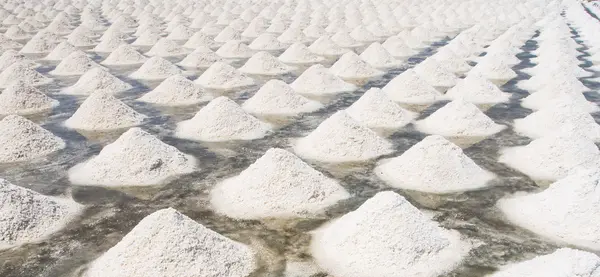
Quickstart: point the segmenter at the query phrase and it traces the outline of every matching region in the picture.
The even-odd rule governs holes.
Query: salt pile
[[[211,193],[211,203],[215,210],[232,218],[251,219],[274,217],[311,217],[322,214],[323,210],[350,196],[336,181],[325,176],[291,153],[282,149],[271,148],[259,159],[238,175],[220,182]]]
[[[296,91],[303,94],[318,95],[334,94],[353,91],[358,88],[354,85],[346,82],[334,75],[326,68],[320,64],[316,64],[305,70],[290,86]]]
[[[160,41],[162,37],[156,32],[152,30],[147,30],[147,31],[140,35],[136,40],[131,43],[131,45],[136,46],[151,46],[155,45],[158,41]]]
[[[481,75],[474,74],[470,74],[466,77],[458,81],[457,84],[446,92],[446,97],[453,100],[458,99],[477,104],[492,104],[508,102],[510,94],[502,92],[498,87]]]
[[[432,277],[442,275],[451,271],[458,265],[467,254],[471,247],[469,243],[462,241],[458,232],[445,229],[441,227],[408,202],[405,198],[393,192],[388,191],[378,193],[354,211],[347,214],[318,230],[314,235],[311,245],[311,252],[317,263],[331,275],[353,277],[390,276],[415,276]]]
[[[76,129],[85,130],[111,130],[125,128],[140,125],[147,117],[137,112],[113,96],[103,91],[95,91],[86,99],[70,118],[65,121],[65,126]]]
[[[250,98],[243,103],[242,108],[250,113],[268,115],[294,115],[302,113],[307,113],[315,111],[323,107],[323,105],[316,101],[310,100],[295,92],[289,85],[282,81],[278,80],[271,80],[266,83]]]
[[[25,243],[35,242],[43,239],[60,230],[67,224],[78,216],[82,206],[71,200],[48,196],[43,195],[31,190],[14,185],[3,179],[0,179],[0,208],[2,212],[0,215],[0,221],[4,224],[0,224],[0,248],[10,247]]]
[[[106,38],[100,40],[100,44],[99,42],[92,50],[97,53],[110,53],[118,48],[120,45],[127,44],[127,42],[121,38],[118,34],[113,33],[114,35],[106,37]]]
[[[589,113],[593,113],[599,111],[600,107],[596,104],[587,100],[583,94],[567,90],[563,91],[552,88],[547,88],[529,95],[521,100],[521,106],[534,110],[538,110],[550,107],[554,105],[561,104],[571,106],[579,110]]]
[[[181,55],[189,53],[189,51],[185,49],[178,44],[176,42],[166,38],[162,38],[156,42],[153,47],[145,54],[149,56],[168,57]]]
[[[220,62],[216,62],[209,67],[206,71],[195,80],[195,83],[199,84],[204,87],[208,88],[221,89],[233,89],[243,87],[251,86],[255,84],[255,81],[251,78],[238,71],[238,70],[227,64]]]
[[[67,42],[77,47],[88,47],[96,45],[97,43],[95,40],[80,32],[76,30],[70,34],[65,38],[67,38]]]
[[[279,75],[291,72],[292,68],[284,64],[278,60],[273,56],[267,52],[261,51],[253,55],[243,66],[239,68],[239,71],[250,74],[265,75]]]
[[[435,54],[430,57],[436,60],[445,66],[447,70],[456,73],[462,73],[467,72],[471,70],[471,66],[465,62],[465,60],[456,54],[448,47],[441,47]]]
[[[215,53],[224,58],[228,58],[237,59],[247,58],[251,57],[255,52],[246,45],[246,44],[241,41],[236,40],[232,40],[227,42],[218,49]]]
[[[504,130],[506,126],[497,124],[490,118],[482,112],[473,104],[459,99],[451,102],[447,104],[433,113],[428,117],[415,123],[416,129],[424,133],[435,134],[451,137],[458,136],[488,136]]]
[[[370,65],[363,61],[356,53],[352,52],[348,52],[340,57],[331,67],[329,70],[334,74],[342,78],[352,79],[357,78],[368,78],[382,75],[385,73],[374,68]]]
[[[505,60],[494,59],[490,56],[489,58],[485,58],[485,55],[484,58],[480,59],[476,66],[472,68],[469,74],[477,74],[482,76],[494,82],[506,82],[511,79],[516,78],[518,75],[512,70],[510,64],[509,66]]]
[[[550,254],[536,257],[530,260],[525,261],[510,265],[491,275],[488,277],[507,277],[520,276],[543,277],[587,276],[592,277],[596,277],[600,276],[598,269],[600,266],[600,258],[595,254],[588,252],[566,248],[561,248]],[[537,215],[533,218],[536,218],[540,215]]]
[[[334,42],[327,36],[323,35],[313,42],[308,48],[312,52],[319,55],[328,56],[337,56],[342,55],[350,51],[349,49],[346,49],[339,46]]]
[[[425,138],[398,157],[382,163],[374,169],[376,174],[393,187],[432,193],[449,193],[476,189],[484,187],[488,181],[494,179],[495,175],[479,167],[476,163],[463,153],[462,149],[438,135],[433,135]]]
[[[158,185],[170,177],[193,172],[196,167],[196,160],[192,156],[184,154],[174,147],[164,143],[157,138],[139,128],[131,128],[120,136],[116,141],[104,147],[99,154],[84,162],[77,165],[69,170],[69,179],[73,184],[88,185],[115,186],[143,186]]]
[[[444,65],[440,62],[432,58],[428,58],[416,66],[415,65],[414,70],[420,77],[424,79],[430,84],[435,87],[452,87],[457,84],[458,79],[454,73],[448,71]]]
[[[165,79],[173,75],[182,74],[183,71],[175,65],[168,61],[162,58],[158,57],[151,57],[137,70],[128,76],[135,79],[158,80]]]
[[[185,57],[182,61],[178,63],[180,66],[192,68],[206,68],[210,67],[213,63],[220,62],[224,62],[224,60],[210,49],[204,46],[199,46],[191,53]]]
[[[548,189],[535,194],[517,195],[502,199],[497,204],[508,220],[514,224],[551,239],[559,242],[584,248],[598,250],[600,249],[600,215],[596,212],[600,207],[600,173],[596,170],[575,173],[550,185]]]
[[[132,88],[132,86],[109,73],[107,69],[97,67],[91,69],[84,73],[74,85],[64,88],[60,93],[76,95],[88,95],[98,90],[101,90],[106,93],[115,94],[126,91]]]
[[[397,76],[385,85],[382,89],[393,101],[404,103],[417,104],[426,104],[435,102],[444,99],[444,95],[443,95],[426,81],[419,76],[413,69],[408,69]]]
[[[326,59],[313,53],[302,43],[295,43],[288,47],[278,58],[283,62],[293,64],[308,64],[317,63]]]
[[[14,41],[11,39],[3,35],[0,35],[0,50],[4,50],[3,51],[11,49],[18,49],[23,47],[23,45],[21,43]]]
[[[410,123],[416,118],[417,114],[406,110],[402,108],[392,101],[381,89],[376,88],[372,88],[363,94],[363,96],[346,109],[346,112],[355,120],[367,127],[372,128],[382,128],[391,129],[400,128]]]
[[[37,54],[42,53],[47,53],[51,51],[57,44],[58,39],[59,39],[56,35],[51,33],[47,31],[42,30],[35,35],[21,48],[20,52],[23,53]]]
[[[175,210],[168,208],[152,213],[143,219],[118,243],[89,265],[84,277],[101,277],[105,276],[122,277],[132,277],[155,276],[170,277],[193,276],[220,277],[230,276],[245,277],[251,274],[257,266],[254,251],[249,247],[219,234],[207,228]]]
[[[167,39],[175,41],[185,41],[189,39],[190,37],[194,35],[194,32],[189,28],[184,25],[179,24],[173,29],[171,31],[167,37],[165,38]]]
[[[48,84],[52,82],[53,80],[44,76],[35,70],[30,68],[30,64],[27,63],[17,62],[6,69],[0,73],[0,88],[5,88],[11,84],[16,81],[23,81],[32,86],[40,86]]]
[[[382,45],[377,42],[374,42],[368,47],[360,54],[360,58],[372,66],[378,68],[390,68],[399,67],[402,62],[395,59]]]
[[[357,122],[344,111],[338,111],[324,121],[313,131],[305,137],[298,140],[294,147],[296,154],[302,157],[314,160],[329,162],[349,162],[369,160],[393,152],[392,144],[379,136],[374,132]]]
[[[21,80],[17,80],[7,87],[0,95],[0,114],[8,115],[9,114],[16,114],[23,115],[32,114],[49,110],[59,105],[59,102],[47,96],[35,88],[29,85],[25,82]]]
[[[19,162],[31,160],[40,157],[44,156],[62,149],[66,146],[63,140],[36,124],[18,115],[9,115],[0,121],[0,147],[0,163]]]
[[[50,72],[50,74],[57,75],[82,75],[90,69],[97,67],[103,68],[86,55],[88,54],[78,50],[69,55],[58,64],[55,69]]]
[[[21,54],[14,50],[5,50],[0,57],[0,71],[2,71],[6,69],[12,65],[16,63],[21,63],[29,65],[32,69],[38,66],[36,63],[28,59],[22,54]]]
[[[341,47],[350,48],[354,48],[363,45],[363,43],[362,42],[358,42],[347,32],[343,30],[340,30],[331,36],[331,40]]]
[[[256,38],[247,46],[251,49],[261,51],[273,51],[285,49],[285,45],[277,40],[277,35],[270,33],[263,33]]]
[[[556,180],[565,177],[574,171],[580,169],[597,168],[600,163],[600,152],[595,144],[590,140],[575,133],[560,133],[555,135],[547,136],[537,139],[526,145],[502,149],[499,161],[537,180]]]
[[[211,101],[197,113],[193,118],[179,123],[176,132],[176,136],[185,139],[204,141],[251,140],[261,138],[265,136],[271,131],[272,127],[268,124],[260,121],[243,110],[238,104],[226,97],[222,96]]]
[[[71,44],[65,41],[59,44],[44,58],[45,60],[60,61],[64,59],[74,52],[77,51],[77,48]]]
[[[207,47],[212,47],[216,46],[216,42],[213,41],[210,37],[205,34],[201,32],[196,32],[195,34],[191,36],[183,46],[183,47],[193,49],[195,49],[202,46]]]
[[[133,47],[127,44],[121,44],[114,50],[111,53],[108,57],[101,62],[101,64],[110,65],[131,65],[142,64],[149,59],[140,53]]]
[[[164,80],[161,84],[151,91],[139,98],[138,101],[163,105],[177,106],[182,105],[190,105],[208,101],[213,98],[205,92],[196,84],[182,75],[175,75]]]
[[[10,27],[5,31],[4,36],[6,36],[8,38],[16,40],[22,39],[26,39],[30,37],[30,35],[18,26],[16,25],[14,25]]]

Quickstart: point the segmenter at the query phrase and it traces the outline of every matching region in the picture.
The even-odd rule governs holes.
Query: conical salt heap
[[[278,75],[285,74],[291,72],[293,68],[284,64],[278,60],[273,56],[267,52],[261,51],[253,55],[243,66],[239,68],[239,71],[250,74],[263,75]]]
[[[600,258],[595,254],[588,252],[566,248],[561,248],[550,254],[536,257],[532,259],[503,267],[501,270],[488,277],[510,277],[517,276],[546,277],[584,276],[595,277],[600,276],[600,272],[598,269],[600,266]],[[540,216],[535,215],[534,219]]]
[[[120,136],[116,141],[104,147],[99,154],[84,162],[77,165],[69,170],[69,179],[73,184],[108,186],[145,186],[158,185],[169,178],[177,175],[186,174],[194,171],[197,163],[194,157],[184,154],[174,147],[166,144],[157,138],[139,128],[131,128]]]
[[[147,30],[147,31],[140,35],[136,40],[131,43],[131,45],[136,46],[152,46],[162,39],[162,38],[158,32],[151,30]]]
[[[503,163],[537,180],[556,180],[567,176],[576,170],[583,169],[592,169],[597,168],[600,164],[600,152],[595,144],[590,140],[575,133],[560,133],[536,139],[527,145],[508,148],[502,150],[499,158],[499,162]]]
[[[176,136],[186,139],[202,141],[219,141],[242,140],[250,140],[262,138],[268,134],[271,130],[271,126],[260,121],[247,113],[238,105],[227,97],[222,96],[215,99],[210,102],[204,107],[192,118],[186,121],[180,122],[177,127]]]
[[[497,205],[508,220],[514,224],[556,241],[567,244],[589,249],[600,250],[600,215],[596,212],[600,207],[600,172],[596,169],[591,171],[578,172],[551,184],[548,189],[538,193],[523,195],[517,195],[499,200]]]
[[[340,57],[330,68],[329,71],[334,74],[342,78],[353,79],[368,78],[382,75],[385,73],[374,68],[370,65],[363,61],[356,53],[352,52],[348,52]]]
[[[408,69],[397,76],[385,85],[382,89],[387,94],[389,98],[396,102],[414,104],[429,104],[446,98],[437,90],[426,81],[419,76],[413,69]]]
[[[476,66],[472,68],[468,75],[475,74],[480,75],[492,81],[497,82],[505,82],[518,76],[512,69],[510,65],[507,65],[505,61],[489,58],[485,58],[480,59]]]
[[[211,193],[211,203],[217,212],[221,213],[233,218],[248,219],[254,219],[276,217],[313,217],[322,214],[325,209],[351,196],[336,181],[325,176],[291,153],[283,149],[271,148],[259,159],[238,175],[220,182]]]
[[[296,91],[301,94],[322,95],[334,94],[353,91],[358,88],[354,85],[346,82],[334,75],[326,68],[320,64],[316,64],[305,70],[290,86]]]
[[[588,101],[583,94],[569,90],[560,90],[549,87],[529,95],[521,100],[521,106],[534,110],[538,110],[553,106],[561,102],[567,105],[571,105],[582,111],[589,113],[593,113],[599,111],[600,107],[595,103]]]
[[[30,37],[30,34],[29,34],[22,29],[16,25],[14,25],[10,27],[5,31],[4,36],[6,36],[8,38],[16,40],[22,39],[26,39]]]
[[[101,62],[101,64],[108,65],[131,65],[142,64],[149,59],[140,53],[133,47],[127,44],[121,44],[114,50],[111,53],[106,59]]]
[[[11,84],[16,81],[23,81],[32,86],[39,86],[48,84],[52,82],[53,80],[44,76],[35,70],[30,68],[30,64],[27,63],[17,62],[6,69],[0,73],[0,88],[5,88]]]
[[[196,32],[195,34],[191,36],[183,46],[183,47],[192,49],[196,49],[198,47],[202,46],[209,47],[213,47],[217,45],[210,37],[205,34],[201,32]]]
[[[213,38],[214,41],[220,43],[224,43],[231,40],[241,40],[241,31],[239,31],[229,26],[227,26]]]
[[[317,63],[326,59],[313,53],[302,43],[295,43],[288,47],[278,58],[283,62],[293,64],[308,64]]]
[[[197,85],[192,81],[181,75],[175,75],[164,80],[161,84],[151,91],[139,98],[138,100],[144,102],[171,106],[190,105],[208,101],[213,98],[205,92]]]
[[[520,133],[532,138],[537,138],[553,134],[559,131],[567,133],[576,132],[585,137],[594,141],[600,141],[600,127],[589,113],[583,111],[567,102],[560,102],[535,112],[522,119],[516,119],[514,123],[514,128],[516,132]]]
[[[200,276],[213,277],[247,277],[257,268],[254,250],[249,247],[219,234],[207,228],[175,210],[168,208],[153,213],[147,216],[141,221],[118,243],[89,265],[83,277],[99,277],[103,276],[126,277],[160,276],[165,277]]]
[[[0,163],[20,162],[30,160],[47,155],[62,149],[66,146],[63,140],[36,124],[18,115],[9,115],[0,121],[0,152]]]
[[[32,68],[34,68],[38,66],[34,61],[28,59],[22,54],[14,50],[11,49],[9,50],[4,51],[0,57],[0,72],[6,69],[12,65],[16,63],[20,63],[27,64]]]
[[[288,84],[280,80],[271,80],[266,83],[250,98],[243,103],[242,108],[250,113],[268,115],[295,115],[303,113],[307,113],[315,111],[323,107],[319,102],[308,99],[295,92]]]
[[[416,118],[417,114],[406,110],[402,108],[392,101],[381,89],[376,88],[372,88],[363,94],[363,96],[346,109],[346,112],[355,120],[367,127],[372,128],[382,128],[391,129],[400,128],[410,123]]]
[[[364,43],[356,41],[349,33],[349,32],[342,30],[340,30],[331,36],[331,40],[341,47],[348,48],[352,48],[361,46]]]
[[[116,94],[126,91],[132,88],[132,86],[109,73],[107,69],[97,67],[91,69],[84,73],[74,85],[64,88],[60,93],[76,95],[88,95],[98,90],[101,90],[107,93]]]
[[[77,47],[89,47],[98,44],[95,40],[89,37],[85,34],[81,32],[76,30],[67,36],[67,42]]]
[[[398,67],[403,63],[400,61],[395,59],[382,45],[377,42],[374,42],[361,53],[360,58],[372,66],[376,68],[389,68]]]
[[[286,44],[292,44],[298,42],[303,43],[309,41],[311,41],[303,32],[301,28],[291,26],[285,30],[278,38],[279,41]]]
[[[2,34],[1,36],[0,34],[0,50],[5,51],[5,50],[14,49],[18,49],[23,47],[24,46],[20,43],[9,38],[8,38]]]
[[[448,193],[478,189],[486,186],[487,182],[495,178],[495,175],[479,167],[476,163],[463,153],[462,149],[440,136],[433,135],[427,137],[409,149],[400,156],[384,162],[375,168],[375,173],[392,187],[432,193]]]
[[[54,70],[49,73],[55,75],[81,75],[91,69],[97,67],[104,68],[98,64],[91,59],[87,54],[79,50],[77,50],[69,55],[58,64]]]
[[[277,35],[270,33],[263,33],[256,38],[247,46],[251,49],[261,51],[273,51],[285,49],[285,45],[277,40]]]
[[[227,42],[218,49],[215,53],[224,58],[228,58],[237,59],[247,58],[251,57],[255,52],[247,46],[244,42],[237,40],[232,40]]]
[[[135,79],[158,80],[165,79],[173,75],[182,74],[183,72],[182,70],[172,63],[162,58],[158,57],[151,57],[137,70],[128,76]]]
[[[191,29],[185,26],[186,25],[179,24],[173,29],[171,31],[167,37],[165,38],[175,41],[185,41],[189,39],[190,37],[194,35],[194,31]]]
[[[8,115],[9,114],[17,114],[21,115],[32,114],[49,110],[59,105],[59,102],[47,96],[35,88],[29,85],[25,82],[21,80],[17,80],[7,87],[0,95],[0,114]]]
[[[147,117],[137,112],[113,96],[103,91],[96,91],[87,98],[70,118],[65,121],[65,126],[76,129],[85,130],[109,130],[120,129],[140,125]]]
[[[67,224],[78,216],[83,207],[70,199],[65,199],[43,195],[31,190],[14,185],[3,179],[0,179],[0,208],[3,212],[0,215],[0,221],[4,223],[0,225],[0,248],[16,246],[24,243],[37,242],[60,230]]]
[[[120,45],[127,44],[127,42],[121,38],[121,34],[120,34],[116,32],[111,32],[109,36],[105,33],[104,39],[103,39],[92,49],[94,52],[101,53],[110,53],[118,48]]]
[[[251,86],[255,84],[254,80],[240,72],[236,69],[229,65],[221,62],[216,62],[209,67],[206,71],[195,80],[195,83],[199,84],[204,87],[208,88],[221,89],[231,89],[243,87]]]
[[[180,66],[192,68],[206,68],[210,67],[213,63],[220,62],[224,62],[224,59],[219,56],[207,47],[203,46],[199,46],[199,47],[195,49],[192,53],[188,54],[182,61],[178,63]]]
[[[74,52],[77,51],[77,48],[71,44],[65,41],[59,44],[44,58],[45,60],[60,61],[64,59]]]
[[[155,43],[151,49],[145,54],[149,56],[168,57],[182,55],[189,53],[189,50],[187,50],[182,47],[174,41],[165,38],[161,38],[158,42]]]
[[[467,72],[471,70],[471,66],[465,62],[465,60],[456,54],[448,47],[443,47],[438,50],[435,54],[430,57],[436,60],[444,66],[448,71],[456,73],[462,73]]]
[[[295,153],[304,158],[326,162],[343,162],[366,161],[393,152],[392,144],[379,136],[377,134],[366,127],[361,125],[349,116],[346,111],[338,111],[320,124],[317,128],[305,137],[299,139],[294,147]]]
[[[550,71],[541,73],[533,76],[529,79],[517,83],[517,87],[528,91],[533,92],[544,89],[567,90],[572,92],[582,93],[591,90],[580,82],[578,78],[573,74],[560,70],[556,71]]]
[[[326,35],[322,35],[307,48],[312,52],[318,55],[331,56],[337,56],[342,55],[350,51],[349,49],[343,48],[339,46],[334,42]]]
[[[363,42],[372,42],[377,41],[380,39],[379,38],[369,31],[363,25],[359,25],[354,28],[350,33],[350,34],[356,41]]]
[[[448,71],[445,66],[438,61],[432,58],[428,58],[416,66],[415,65],[414,70],[420,77],[424,79],[430,84],[435,87],[451,87],[455,86],[459,79],[453,73]]]
[[[449,137],[468,136],[482,137],[489,136],[504,130],[506,126],[497,124],[480,110],[473,104],[459,99],[451,102],[433,113],[428,117],[415,123],[416,129],[422,132],[432,134],[436,134]]]
[[[358,208],[316,231],[311,244],[311,253],[320,267],[335,276],[360,277],[383,276],[415,276],[432,277],[442,275],[451,271],[460,264],[472,246],[468,242],[462,241],[459,232],[444,229],[412,205],[403,197],[391,191],[377,193]]]
[[[474,74],[470,74],[466,77],[458,81],[457,84],[446,92],[445,96],[450,99],[454,100],[459,99],[476,104],[492,104],[508,102],[510,94],[503,92],[494,84],[481,75]]]
[[[49,53],[58,43],[59,37],[52,33],[46,30],[42,30],[35,35],[21,48],[20,52],[23,53],[35,54],[44,53]]]

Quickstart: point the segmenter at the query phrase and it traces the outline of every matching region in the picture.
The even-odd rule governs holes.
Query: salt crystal
[[[458,79],[454,73],[448,71],[446,67],[440,62],[430,57],[425,60],[414,67],[414,71],[422,78],[424,79],[430,84],[435,87],[452,87],[457,84]]]
[[[319,55],[330,56],[336,56],[343,55],[351,50],[343,48],[334,43],[327,35],[322,35],[307,48],[312,52]]]
[[[16,63],[20,63],[28,65],[32,68],[39,66],[39,65],[32,61],[28,59],[22,54],[21,54],[14,50],[10,49],[5,51],[4,51],[0,57],[0,72],[3,71],[12,65]]]
[[[174,41],[164,38],[159,39],[153,46],[145,55],[152,56],[165,57],[176,56],[186,54],[190,52],[183,48],[178,44]]]

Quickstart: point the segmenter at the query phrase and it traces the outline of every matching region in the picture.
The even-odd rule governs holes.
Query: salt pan
[[[182,105],[190,105],[208,101],[213,98],[205,92],[196,84],[182,75],[175,75],[164,80],[161,84],[151,91],[139,98],[139,101],[163,105],[177,106]]]
[[[244,110],[253,114],[274,115],[294,115],[302,113],[307,113],[315,111],[323,107],[323,105],[318,102],[308,99],[298,94],[288,85],[284,82],[279,80],[270,80],[261,87],[254,95],[254,96],[245,101],[242,106]]]
[[[0,148],[0,163],[4,163],[21,162],[30,160],[47,155],[65,148],[65,144],[63,140],[40,126],[18,115],[9,115],[0,121]]]

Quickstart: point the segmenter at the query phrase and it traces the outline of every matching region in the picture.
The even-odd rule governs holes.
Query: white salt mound
[[[397,60],[378,42],[374,42],[368,47],[360,54],[360,58],[372,66],[378,68],[388,68],[399,67],[402,63],[401,61]]]
[[[166,38],[162,38],[157,42],[156,42],[150,50],[145,54],[149,56],[168,57],[182,55],[190,52],[179,45],[179,44],[172,40]]]
[[[355,85],[348,83],[329,72],[329,70],[320,64],[316,64],[305,70],[290,86],[296,91],[302,94],[317,95],[322,95],[335,94],[354,91],[358,88]]]
[[[135,79],[158,80],[165,79],[173,75],[183,74],[182,70],[172,63],[162,58],[158,57],[151,57],[137,70],[128,76]]]
[[[213,98],[205,92],[196,84],[192,81],[181,75],[175,75],[164,80],[161,84],[151,91],[139,98],[138,101],[163,105],[175,106],[196,104],[207,101]]]
[[[393,192],[388,191],[378,193],[363,204],[356,210],[345,215],[320,229],[314,234],[311,246],[311,252],[318,264],[330,274],[335,276],[356,277],[391,276],[412,276],[433,277],[442,275],[453,270],[467,254],[472,246],[468,243],[461,240],[460,233],[439,227],[437,223],[433,221],[412,205],[403,197]]]
[[[195,80],[195,83],[199,84],[204,87],[208,88],[221,89],[233,89],[243,87],[251,86],[255,84],[255,81],[251,78],[243,74],[233,67],[227,64],[220,62],[216,62],[209,67],[206,71]]]
[[[75,184],[85,185],[116,186],[145,186],[158,185],[170,177],[193,172],[196,168],[197,163],[194,157],[184,154],[174,147],[164,143],[157,138],[139,128],[131,128],[120,136],[116,141],[104,147],[98,155],[84,162],[77,165],[69,170],[69,180]]]
[[[280,60],[285,63],[296,64],[308,64],[317,63],[326,59],[313,53],[302,43],[294,43],[285,50],[278,58]]]
[[[385,73],[374,68],[370,65],[363,61],[356,53],[352,52],[348,52],[340,57],[340,59],[333,64],[329,70],[334,74],[342,78],[352,79],[359,78],[368,78],[382,75]]]
[[[195,34],[191,36],[183,46],[183,47],[193,49],[195,49],[202,46],[203,47],[208,47],[210,48],[215,46],[217,44],[210,37],[205,34],[201,32],[196,32]]]
[[[265,75],[279,75],[291,72],[293,68],[282,63],[276,58],[267,52],[261,51],[253,55],[243,66],[239,68],[239,71],[250,74]]]
[[[82,206],[69,199],[64,199],[43,195],[28,189],[14,185],[3,179],[0,179],[0,210],[2,210],[0,217],[1,224],[0,227],[0,249],[41,240],[58,231],[77,216],[82,208]]]
[[[599,111],[600,107],[596,104],[587,100],[583,94],[571,91],[570,90],[564,91],[552,89],[544,89],[529,95],[521,100],[521,106],[534,110],[538,110],[556,105],[567,105],[582,111],[589,113],[594,113]]]
[[[412,122],[417,116],[415,113],[405,110],[391,100],[381,89],[376,88],[372,88],[363,94],[363,96],[346,109],[346,112],[354,119],[363,125],[370,128],[384,128],[389,129],[400,128]]]
[[[224,58],[228,58],[237,59],[247,58],[251,57],[255,52],[246,45],[246,44],[241,41],[237,40],[230,40],[220,47],[215,53]]]
[[[114,50],[111,53],[106,59],[101,62],[101,64],[110,65],[132,65],[141,64],[147,61],[149,59],[140,53],[133,47],[127,44],[121,44]]]
[[[103,91],[97,91],[92,93],[81,105],[70,118],[65,121],[65,126],[76,129],[85,130],[111,130],[125,128],[140,125],[147,117],[137,112],[113,96]]]
[[[517,276],[540,277],[556,277],[577,276],[600,277],[600,258],[596,255],[592,253],[568,248],[561,248],[550,254],[536,257],[530,260],[525,261],[510,265],[487,277],[510,277]]]
[[[481,75],[474,74],[470,74],[466,77],[458,81],[457,84],[446,92],[446,97],[453,100],[459,99],[476,104],[492,104],[508,102],[510,94],[503,92],[494,84]]]
[[[50,132],[36,124],[18,115],[9,115],[0,121],[0,155],[0,163],[5,163],[26,161],[41,157],[65,148],[64,141]]]
[[[219,183],[211,193],[211,204],[218,212],[234,218],[251,219],[274,217],[310,217],[322,214],[323,210],[350,196],[336,181],[327,177],[314,169],[293,154],[281,149],[271,148],[259,159],[238,175]]]
[[[408,69],[397,76],[385,85],[382,89],[393,101],[404,103],[417,104],[426,104],[435,102],[444,99],[443,95],[426,81],[422,78],[412,69]]]
[[[50,74],[57,75],[81,75],[93,68],[99,67],[101,68],[103,67],[95,62],[85,53],[79,50],[77,50],[69,55],[58,64],[54,70],[50,72]]]
[[[600,214],[596,213],[600,207],[600,172],[596,169],[591,171],[578,172],[551,184],[549,188],[539,193],[523,195],[517,195],[499,200],[497,204],[508,220],[517,225],[556,241],[584,248],[598,250],[600,249]]]
[[[180,138],[203,141],[219,141],[242,140],[250,140],[262,138],[268,134],[271,130],[271,126],[260,121],[246,112],[238,105],[233,101],[226,97],[222,96],[215,99],[210,102],[197,113],[193,118],[179,123],[177,127],[176,134]]]
[[[455,86],[458,80],[459,80],[453,72],[448,71],[444,65],[440,62],[431,58],[429,58],[414,67],[414,71],[422,78],[424,79],[430,84],[435,87],[451,87]]]
[[[308,99],[295,92],[289,85],[282,81],[274,79],[267,82],[250,98],[243,103],[242,108],[250,113],[268,115],[295,115],[303,113],[307,113],[315,111],[323,107],[319,102]]]
[[[158,33],[153,30],[147,30],[147,31],[140,35],[136,40],[131,43],[131,45],[136,46],[152,46],[156,44],[162,37]]]
[[[384,162],[375,168],[376,174],[393,187],[433,193],[447,193],[471,190],[485,187],[487,182],[495,178],[495,175],[479,167],[476,163],[463,153],[462,149],[440,136],[433,135],[427,137],[409,149],[400,156]]]
[[[337,56],[342,55],[350,51],[349,49],[343,48],[338,45],[334,42],[327,36],[323,35],[313,42],[308,48],[312,52],[319,55],[330,56]]]
[[[27,63],[17,62],[6,69],[0,73],[0,88],[5,88],[11,84],[16,81],[22,81],[32,86],[40,86],[48,84],[52,82],[53,80],[44,76],[35,70],[30,68],[30,64]]]
[[[77,51],[77,48],[71,44],[65,41],[57,45],[44,59],[46,60],[59,61],[64,59],[74,52]]]
[[[182,61],[178,63],[180,66],[192,68],[206,68],[210,67],[213,63],[220,62],[224,62],[224,59],[219,56],[207,47],[203,46],[199,46],[191,53],[186,56]]]
[[[132,86],[109,73],[107,69],[97,67],[91,69],[84,73],[74,85],[64,88],[61,93],[76,95],[88,95],[98,90],[100,90],[106,93],[115,94],[126,91],[132,88]]]
[[[329,162],[349,162],[369,160],[393,152],[392,144],[379,136],[374,132],[354,120],[344,111],[338,111],[324,121],[313,131],[305,137],[298,140],[294,147],[295,153],[302,157],[314,160]]]
[[[251,274],[256,268],[255,254],[250,247],[225,237],[207,228],[175,210],[168,208],[152,213],[143,219],[118,243],[89,265],[83,277],[99,277],[103,276],[122,277],[142,277],[146,276],[183,277],[201,276],[210,277],[245,277]]]
[[[255,38],[248,46],[250,49],[262,51],[274,51],[278,50],[285,49],[285,45],[277,40],[277,36],[276,34],[268,33],[262,33],[262,34]]]
[[[0,57],[0,72],[6,69],[12,65],[16,63],[21,63],[29,65],[32,69],[38,66],[35,62],[30,60],[23,55],[14,50],[5,50]]]
[[[590,140],[577,134],[571,133],[560,133],[555,135],[547,136],[537,139],[526,145],[502,149],[499,161],[527,175],[536,180],[556,180],[567,176],[574,171],[599,167],[600,161],[600,152],[595,144]]]
[[[0,114],[6,115],[11,114],[16,114],[23,115],[32,114],[49,110],[59,105],[59,102],[47,96],[34,87],[30,86],[25,82],[20,80],[17,80],[10,85],[5,89],[4,89],[0,95]]]
[[[415,126],[419,131],[430,134],[436,134],[449,137],[462,136],[488,136],[499,132],[508,127],[497,124],[480,110],[473,104],[462,100],[454,100],[433,113],[428,117],[415,123]]]

